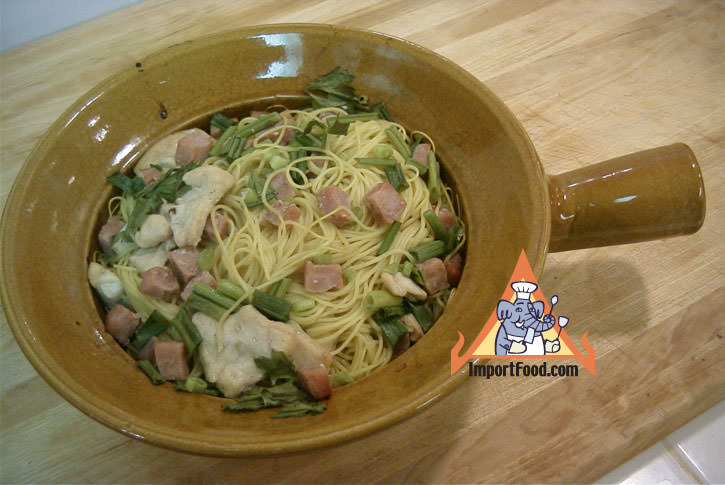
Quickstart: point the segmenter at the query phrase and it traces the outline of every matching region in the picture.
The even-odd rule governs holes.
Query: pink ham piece
[[[428,166],[428,154],[431,149],[431,145],[428,143],[419,143],[414,149],[412,154],[412,158],[416,161],[424,165]]]
[[[449,287],[447,272],[446,268],[442,260],[438,258],[432,258],[416,265],[420,270],[423,276],[425,283],[424,288],[429,295],[431,295]]]
[[[155,266],[141,273],[141,279],[140,291],[158,299],[170,302],[179,294],[180,288],[178,283],[171,269],[164,267]]]
[[[327,397],[331,394],[331,387],[330,380],[326,366],[321,363],[307,365],[297,371],[298,376],[309,393],[316,399],[323,399]]]
[[[128,308],[120,304],[116,304],[111,309],[106,316],[105,321],[105,328],[118,342],[125,346],[129,343],[130,339],[140,322],[140,318]]]
[[[159,373],[167,380],[178,379],[182,380],[188,378],[189,370],[186,358],[186,350],[183,342],[171,341],[164,341],[158,340],[154,346],[154,356]]]
[[[322,293],[331,290],[337,290],[343,288],[343,282],[341,266],[338,264],[316,264],[309,260],[306,260],[304,270],[304,285],[306,290],[315,293]]]
[[[456,253],[449,258],[445,263],[445,266],[447,275],[447,279],[450,286],[456,286],[460,279],[462,268],[462,258],[460,253]]]
[[[443,208],[438,211],[437,216],[440,221],[446,228],[446,229],[450,229],[456,222],[456,215],[452,212],[445,208]]]
[[[199,253],[197,249],[192,247],[184,247],[173,250],[168,253],[168,258],[174,273],[180,281],[182,283],[186,284],[193,278],[198,275],[200,270],[197,263]]]
[[[277,193],[277,199],[282,200],[287,199],[296,196],[296,190],[289,182],[285,172],[279,172],[270,179],[269,186],[272,189]]]
[[[162,176],[162,172],[152,167],[147,168],[143,169],[139,172],[139,176],[143,179],[145,185],[149,185],[159,180]]]
[[[111,254],[112,252],[112,238],[121,231],[124,225],[124,223],[117,216],[111,216],[101,228],[98,234],[98,239],[99,245],[104,253]]]
[[[229,235],[230,229],[230,225],[228,220],[220,211],[216,211],[213,216],[216,227],[220,238],[223,239]],[[214,242],[219,242],[215,235],[213,226],[212,225],[212,215],[210,215],[206,221],[203,232],[203,237]]]
[[[211,136],[205,133],[198,131],[194,131],[179,139],[177,143],[177,147],[175,155],[175,161],[178,165],[182,166],[194,161],[206,159],[210,150],[215,143],[215,139]]]
[[[301,215],[301,210],[294,204],[278,200],[271,207],[279,213],[268,210],[264,211],[262,218],[265,221],[274,226],[279,226],[281,222],[284,221],[297,221]],[[278,213],[281,214],[282,221],[280,219]]]
[[[217,284],[215,278],[208,271],[204,270],[199,274],[189,280],[185,287],[180,296],[182,300],[186,301],[193,291],[194,285],[197,281],[199,281],[207,284],[213,288],[216,288]]]
[[[402,213],[406,206],[406,202],[396,191],[390,183],[386,182],[381,182],[375,186],[365,195],[364,199],[372,214],[377,223],[383,225],[388,225],[395,221]]]
[[[334,186],[326,186],[319,191],[316,196],[319,207],[323,215],[334,213],[326,219],[338,227],[341,227],[355,220],[349,211],[350,207],[349,196],[345,191]],[[338,209],[342,207],[343,209]]]
[[[159,341],[158,337],[152,336],[149,340],[139,352],[136,358],[138,360],[147,360],[154,364],[155,364],[155,357],[154,353],[155,347],[156,342]]]

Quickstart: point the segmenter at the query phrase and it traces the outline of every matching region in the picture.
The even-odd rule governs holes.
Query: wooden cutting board
[[[567,331],[577,343],[585,331],[596,352],[596,376],[580,368],[579,377],[543,378],[469,378],[459,389],[411,419],[363,439],[327,449],[280,457],[231,459],[195,456],[153,447],[111,431],[71,407],[38,376],[17,347],[5,322],[0,329],[1,369],[0,480],[4,482],[303,482],[578,482],[593,481],[725,398],[724,221],[725,125],[725,7],[722,2],[680,1],[481,1],[461,0],[193,1],[149,0],[0,55],[2,91],[0,184],[3,204],[21,165],[44,131],[77,97],[110,74],[163,47],[209,33],[247,25],[278,22],[325,22],[385,32],[426,46],[460,64],[497,93],[521,120],[551,175],[630,152],[680,141],[690,144],[702,165],[708,205],[704,227],[693,236],[623,246],[550,254],[540,283],[546,294],[559,294],[558,311],[572,319]],[[468,316],[483,321],[488,315]]]

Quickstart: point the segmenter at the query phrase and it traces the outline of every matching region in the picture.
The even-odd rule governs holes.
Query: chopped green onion
[[[246,207],[248,208],[252,208],[263,204],[262,200],[258,197],[256,200],[249,202],[245,202]],[[276,191],[270,189],[266,192],[265,199],[267,201],[269,201],[276,197],[277,195]]]
[[[228,309],[221,306],[199,295],[196,291],[192,291],[186,302],[187,307],[198,311],[205,314],[218,321],[221,321],[221,319]]]
[[[420,325],[423,331],[426,332],[431,328],[434,323],[433,315],[431,313],[425,305],[425,303],[416,303],[406,300],[405,304],[410,311],[413,315]]]
[[[291,161],[284,157],[279,155],[274,155],[269,162],[270,167],[274,170],[278,170],[279,169],[287,166],[290,162]]]
[[[386,167],[391,167],[397,164],[395,160],[388,158],[355,158],[356,162],[360,165],[368,165]]]
[[[384,319],[378,318],[374,315],[373,318],[381,330],[385,339],[389,342],[392,347],[395,347],[401,337],[408,333],[407,327],[401,322],[399,318]]]
[[[452,233],[446,228],[435,213],[431,210],[424,211],[424,217],[432,229],[436,239],[442,241],[447,244],[453,237]]]
[[[220,130],[224,131],[230,126],[234,124],[234,121],[221,113],[217,113],[212,116],[210,121],[210,125],[220,129]]]
[[[397,317],[400,317],[404,315],[408,312],[407,308],[403,304],[399,305],[387,306],[381,308],[376,311],[374,315],[374,319],[386,320]]]
[[[217,292],[221,293],[226,296],[235,300],[236,301],[246,296],[245,290],[240,286],[235,284],[228,280],[224,279],[217,280]]]
[[[326,251],[326,252],[319,254],[316,255],[310,258],[311,261],[316,264],[331,264],[331,255],[330,251]]]
[[[202,297],[203,297],[220,306],[227,309],[232,308],[236,302],[235,300],[226,296],[220,292],[214,289],[209,285],[201,281],[195,281],[193,288],[193,292]]]
[[[279,298],[284,298],[291,283],[291,279],[287,278],[282,278],[274,284],[268,292],[268,294],[275,296]]]
[[[153,366],[150,361],[146,360],[139,360],[136,364],[146,375],[154,385],[158,385],[162,384],[166,381],[160,373]]]
[[[412,154],[413,151],[414,153],[415,148],[422,142],[423,138],[422,134],[417,133],[415,134],[414,134],[412,138],[412,142],[409,148]]]
[[[393,147],[389,144],[378,144],[373,150],[374,157],[379,158],[387,159],[392,157],[393,151]]]
[[[410,157],[411,153],[409,148],[402,138],[399,132],[395,127],[391,126],[384,131],[390,140],[394,148],[406,159]]]
[[[409,186],[405,178],[400,165],[396,162],[391,166],[384,166],[383,168],[390,184],[394,187],[397,192],[401,192],[401,191]]]
[[[289,321],[289,315],[291,307],[291,303],[285,299],[270,295],[259,290],[255,290],[252,296],[252,305],[270,319],[285,322]]]
[[[426,242],[416,247],[410,249],[409,251],[414,257],[416,262],[419,263],[440,255],[444,254],[446,245],[443,241],[435,240]]]
[[[210,150],[208,154],[210,156],[219,156],[224,155],[229,152],[226,146],[231,138],[234,134],[236,130],[236,125],[230,125],[224,132],[216,141]]]
[[[405,261],[401,266],[400,272],[404,275],[402,276],[410,277],[412,272],[414,268],[413,263],[409,261]]]
[[[441,195],[440,171],[440,167],[432,150],[427,154],[429,171],[428,174],[428,179],[427,183],[430,195],[430,201],[434,203],[440,199]]]
[[[355,270],[349,269],[344,272],[343,276],[343,280],[345,284],[352,282],[356,274]]]
[[[158,311],[154,310],[144,322],[137,328],[134,336],[127,347],[133,356],[137,356],[149,340],[154,336],[159,334],[168,328],[169,324],[168,320]]]
[[[409,277],[417,284],[422,287],[424,287],[426,283],[423,275],[421,271],[417,266],[413,265],[412,265]]]
[[[402,298],[395,296],[384,290],[373,290],[365,296],[363,303],[365,310],[369,312],[374,312],[383,307],[388,306],[400,305],[402,302]]]
[[[419,173],[419,175],[425,175],[428,171],[428,167],[425,165],[411,158],[407,158],[406,164],[411,165],[417,168]]]
[[[309,310],[315,307],[315,300],[310,298],[302,298],[295,300],[291,303],[291,310],[295,312],[301,312]]]
[[[184,380],[175,379],[175,389],[178,391],[193,393],[198,393],[218,396],[221,394],[215,389],[210,389],[208,384],[203,378],[191,376]]]
[[[346,371],[342,370],[334,374],[330,378],[332,387],[340,387],[354,382],[354,380]]]
[[[202,337],[193,323],[187,311],[182,308],[171,321],[172,328],[176,331],[187,350],[187,355],[191,355],[196,348],[202,341]]]
[[[399,230],[401,225],[400,221],[394,221],[391,225],[386,234],[377,252],[378,256],[383,254],[389,250],[392,245],[393,241]]]
[[[215,249],[214,247],[208,247],[199,252],[197,259],[197,265],[200,269],[205,270],[209,270],[212,266],[214,261]]]

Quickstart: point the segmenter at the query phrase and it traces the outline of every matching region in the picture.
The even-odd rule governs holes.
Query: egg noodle
[[[378,166],[357,164],[356,158],[374,157],[375,147],[391,142],[384,131],[392,125],[408,143],[411,138],[400,124],[379,119],[352,122],[344,135],[328,135],[326,146],[290,163],[274,165],[271,160],[291,159],[291,155],[298,147],[280,144],[284,128],[292,126],[298,131],[333,114],[346,115],[345,110],[327,107],[313,111],[286,110],[285,124],[266,131],[278,133],[277,139],[253,142],[255,147],[230,163],[221,158],[211,157],[204,162],[226,169],[236,179],[236,185],[215,207],[231,224],[229,235],[213,246],[213,261],[209,270],[216,280],[226,279],[240,286],[249,296],[255,289],[264,290],[283,278],[292,280],[285,298],[292,302],[314,298],[314,306],[292,313],[291,317],[314,339],[331,352],[334,358],[332,372],[346,371],[353,379],[365,376],[390,361],[393,351],[363,304],[364,297],[373,290],[382,289],[381,274],[391,265],[414,259],[407,250],[435,238],[422,213],[431,209],[454,208],[451,189],[443,188],[441,199],[432,206],[428,187],[415,166],[407,163],[401,154],[394,150],[392,156],[400,165],[409,187],[400,193],[406,203],[404,211],[397,219],[402,224],[390,248],[381,255],[376,254],[389,227],[377,225],[362,199],[377,184],[387,180],[385,172]],[[140,276],[124,257],[113,266],[134,309],[145,319],[155,309],[170,319],[178,312],[178,306],[146,295],[139,290]],[[305,290],[300,274],[305,261],[328,252],[332,263],[340,263],[346,282],[342,289],[313,294]],[[297,191],[291,200],[301,211],[300,219],[287,221],[277,227],[264,221],[265,211],[277,212],[266,197],[270,179],[280,171]],[[322,215],[315,194],[332,184],[349,194],[354,222],[339,228],[327,220],[332,214]],[[248,208],[245,198],[251,173],[267,174],[260,205]],[[113,198],[109,203],[109,213],[120,212],[125,216],[132,209],[124,206],[123,198]],[[307,160],[307,170],[303,171],[294,165]],[[255,120],[249,116],[240,121],[241,127]],[[451,292],[445,292],[440,298],[447,300]],[[213,228],[217,235],[219,229],[214,221]],[[432,143],[424,133],[422,137]]]

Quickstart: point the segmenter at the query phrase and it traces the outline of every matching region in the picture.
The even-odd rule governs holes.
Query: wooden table
[[[725,296],[723,272],[725,181],[725,7],[722,2],[682,1],[545,1],[401,0],[193,1],[150,0],[2,54],[2,198],[4,202],[19,168],[42,134],[71,102],[111,73],[158,49],[208,33],[253,24],[299,21],[332,23],[386,32],[426,46],[460,64],[496,92],[523,122],[549,173],[557,173],[633,151],[680,141],[690,144],[700,161],[706,186],[708,210],[704,227],[694,236],[615,247],[551,254],[540,282],[546,293],[559,295],[558,310],[572,319],[567,330],[577,343],[585,330],[597,353],[595,377],[584,370],[576,378],[471,378],[448,397],[411,419],[366,438],[329,449],[281,457],[233,459],[194,456],[153,447],[105,428],[69,405],[38,376],[18,348],[4,320],[1,329],[2,412],[0,473],[2,482],[370,482],[573,482],[593,481],[725,398]]]

